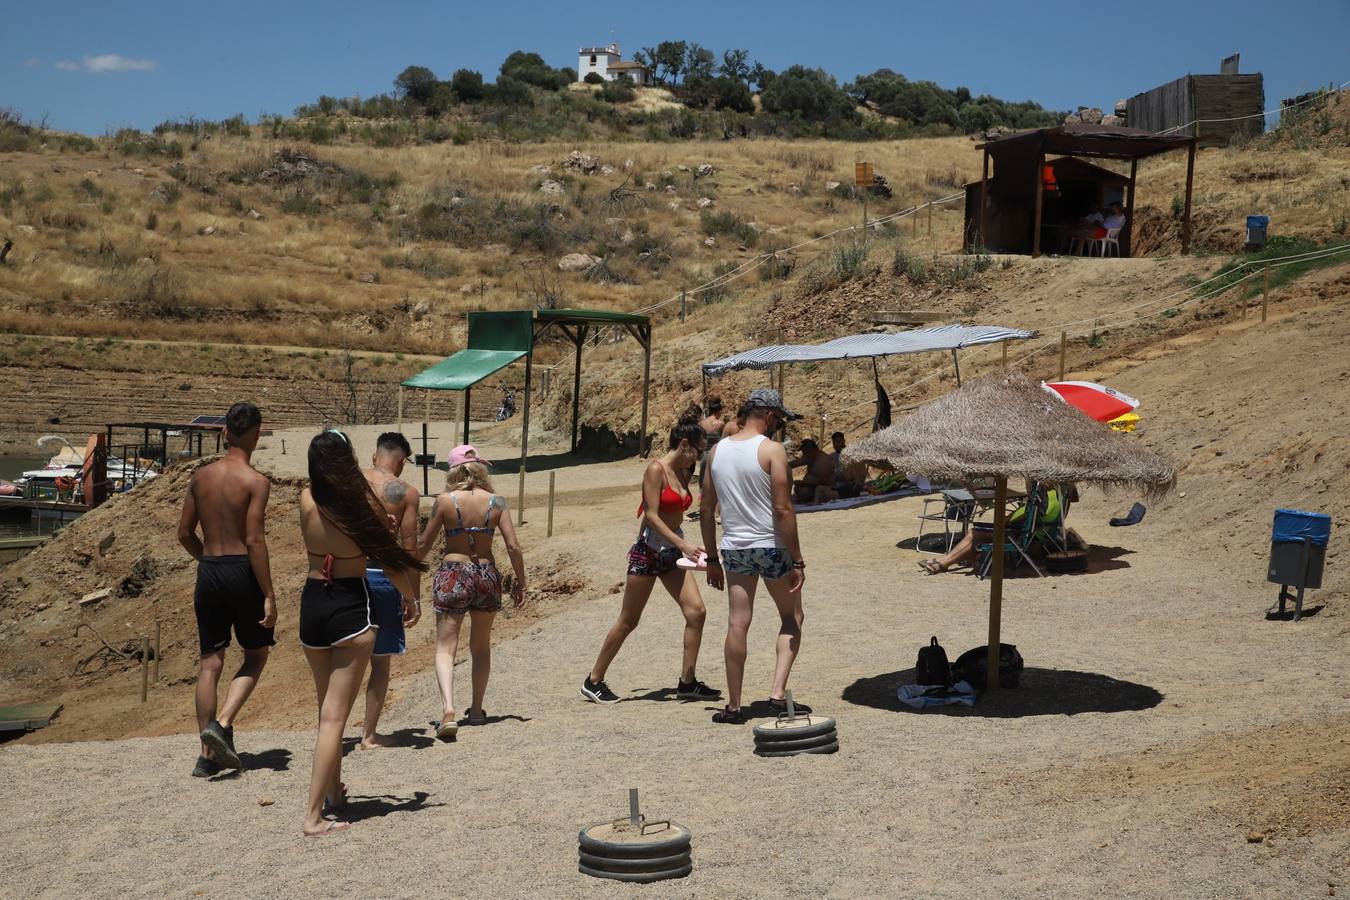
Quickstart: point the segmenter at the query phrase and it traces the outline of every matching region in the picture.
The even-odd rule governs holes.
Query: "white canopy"
[[[703,374],[714,376],[745,368],[764,369],[780,364],[876,357],[932,351],[955,351],[965,347],[1009,340],[1025,340],[1034,336],[1032,331],[984,325],[946,325],[894,334],[861,334],[842,337],[821,344],[805,345],[773,345],[756,348],[703,364]]]

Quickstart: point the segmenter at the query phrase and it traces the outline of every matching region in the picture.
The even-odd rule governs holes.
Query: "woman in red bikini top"
[[[604,638],[595,665],[581,685],[581,694],[592,702],[607,704],[619,699],[604,682],[605,673],[625,640],[638,623],[658,578],[679,607],[685,618],[682,666],[675,692],[680,698],[706,700],[720,698],[720,693],[697,680],[695,670],[706,611],[691,570],[678,567],[681,558],[697,562],[705,549],[685,539],[681,525],[693,499],[690,489],[691,474],[705,448],[707,440],[697,405],[691,405],[670,432],[667,453],[648,464],[644,472],[641,503],[637,512],[643,523],[628,554],[627,577],[619,619]]]

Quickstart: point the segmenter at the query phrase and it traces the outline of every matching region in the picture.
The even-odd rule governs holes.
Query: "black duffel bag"
[[[963,680],[968,682],[978,691],[984,691],[987,686],[987,668],[988,646],[985,645],[963,652],[951,666],[952,676],[957,681]],[[999,683],[1001,687],[1018,687],[1024,666],[1024,662],[1015,645],[1000,643]]]

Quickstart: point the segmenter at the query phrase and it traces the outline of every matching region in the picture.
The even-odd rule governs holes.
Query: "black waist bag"
[[[984,645],[967,651],[957,658],[951,667],[953,679],[967,681],[978,691],[984,691],[987,686],[987,666],[988,646]],[[1003,642],[1000,646],[999,681],[1001,687],[1018,687],[1025,662],[1015,646]]]
[[[929,645],[923,646],[919,649],[916,665],[916,684],[925,686],[930,685],[948,686],[953,682],[952,671],[945,651],[938,642],[937,638],[933,635]]]

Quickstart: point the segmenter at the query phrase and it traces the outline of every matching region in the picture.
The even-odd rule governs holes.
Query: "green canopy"
[[[466,390],[501,369],[526,356],[526,350],[500,350],[464,349],[403,381],[405,387],[433,390]]]

